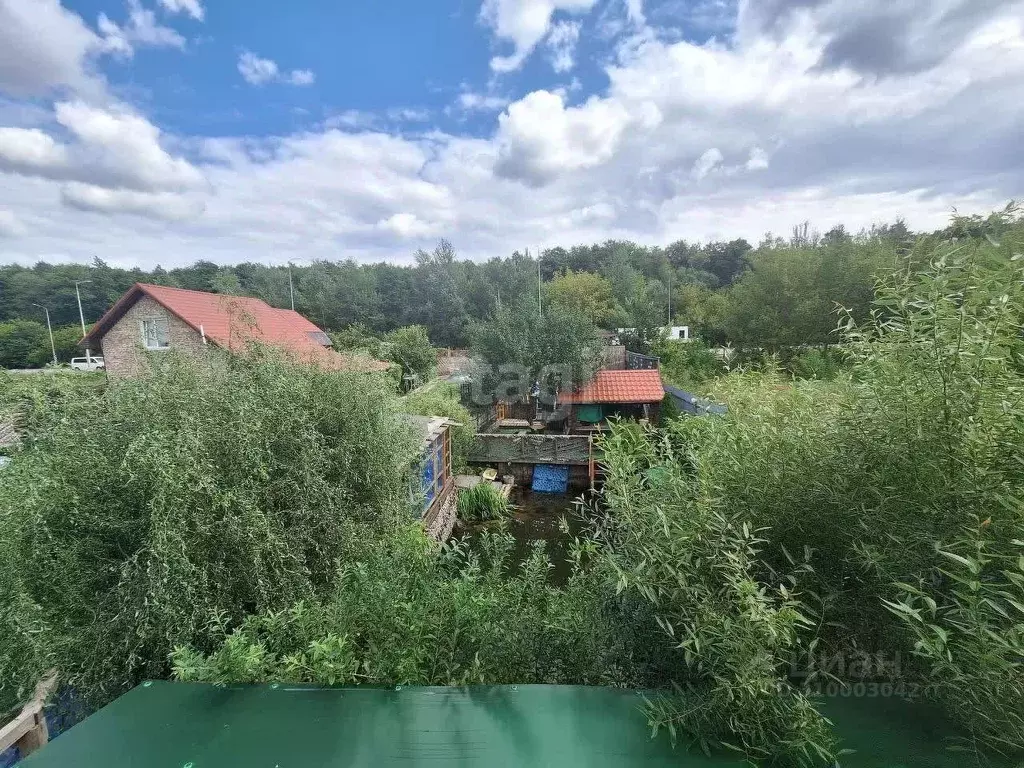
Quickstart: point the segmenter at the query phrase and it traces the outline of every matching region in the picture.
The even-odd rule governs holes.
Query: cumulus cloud
[[[579,107],[566,107],[561,95],[546,91],[535,91],[519,101],[512,103],[499,119],[499,160],[495,170],[501,176],[525,181],[533,185],[540,185],[551,181],[564,173],[596,166],[608,160],[615,153],[626,127],[633,120],[622,104],[612,100],[592,99]]]
[[[76,90],[97,89],[99,83],[86,66],[86,56],[101,46],[101,40],[83,21],[79,16],[67,10],[56,0],[1,0],[0,5],[0,91],[16,96],[29,97],[45,94],[59,87],[69,87]]]
[[[26,226],[4,249],[5,259],[65,258],[87,260],[98,254],[114,263],[181,264],[205,257],[218,262],[295,258],[409,259],[419,241],[444,235],[474,259],[508,254],[513,248],[625,238],[650,243],[743,236],[755,241],[768,229],[780,232],[807,218],[824,228],[842,220],[850,230],[903,215],[915,229],[941,226],[954,205],[964,212],[982,212],[1021,194],[1024,159],[1019,147],[1024,111],[1024,1],[990,6],[965,35],[939,58],[877,74],[878,67],[830,64],[826,52],[844,30],[831,27],[832,0],[794,0],[778,25],[748,2],[731,18],[736,34],[703,43],[652,34],[632,41],[605,68],[608,86],[577,105],[550,89],[531,92],[507,103],[492,92],[457,94],[455,108],[500,110],[492,132],[475,135],[399,131],[386,110],[372,120],[357,112],[289,136],[203,138],[166,135],[130,108],[70,99],[54,113],[0,131],[0,207]],[[536,48],[562,18],[545,2]],[[944,34],[945,21],[919,27],[925,37]],[[647,3],[647,24],[656,24],[658,5]]]
[[[563,21],[553,25],[547,39],[547,45],[550,51],[550,58],[552,66],[555,72],[562,73],[570,71],[575,65],[574,59],[576,46],[579,39],[581,26],[579,22]]]
[[[294,70],[286,72],[281,71],[277,63],[270,59],[262,58],[249,51],[245,51],[239,56],[238,69],[243,78],[252,85],[260,86],[272,82],[277,82],[300,86],[305,86],[313,84],[315,80],[315,73],[308,69]]]
[[[41,130],[9,127],[0,128],[0,170],[29,175],[58,176],[65,172],[68,165],[67,149],[58,143],[48,134]]]
[[[691,171],[693,178],[699,181],[704,178],[724,161],[724,157],[721,151],[717,148],[713,147],[705,151],[695,162]]]
[[[481,21],[493,30],[496,37],[500,40],[512,43],[514,47],[513,53],[507,56],[495,56],[490,61],[491,70],[500,73],[509,72],[519,69],[527,58],[548,33],[555,11],[561,11],[571,14],[578,14],[590,11],[598,0],[484,0],[480,15]]]
[[[123,186],[144,191],[167,189],[181,189],[199,186],[203,183],[203,174],[185,159],[174,157],[167,152],[160,143],[161,131],[144,117],[121,109],[104,109],[91,106],[83,102],[64,102],[56,105],[55,119],[79,141],[69,149],[76,159],[69,168],[79,179],[107,186]]]
[[[844,0],[762,0],[743,4],[739,21],[740,28],[747,35],[770,33],[783,38],[796,18],[809,21],[827,42],[820,51],[819,64],[824,69],[847,68],[859,73],[881,76],[919,72],[932,67],[945,60],[995,14],[1020,5],[1014,0],[932,0],[926,3],[873,0],[851,3]]]
[[[143,117],[121,109],[101,109],[82,102],[64,102],[56,105],[54,119],[74,141],[64,145],[39,128],[0,128],[0,171],[33,179],[66,182],[59,191],[63,204],[76,209],[110,213],[129,213],[170,220],[180,220],[196,216],[202,211],[203,204],[198,198],[183,193],[202,189],[204,180],[202,173],[188,161],[171,156],[160,144],[160,131]]]
[[[160,5],[169,13],[184,13],[199,21],[204,20],[204,8],[199,0],[159,0]]]

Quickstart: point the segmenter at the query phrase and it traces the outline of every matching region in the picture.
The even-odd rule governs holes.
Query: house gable
[[[165,321],[167,325],[168,349],[192,355],[201,353],[204,347],[203,339],[197,331],[148,295],[141,295],[104,334],[101,340],[102,352],[107,373],[113,377],[137,376],[149,369],[149,354],[161,354],[160,350],[146,351],[143,331],[145,321]]]

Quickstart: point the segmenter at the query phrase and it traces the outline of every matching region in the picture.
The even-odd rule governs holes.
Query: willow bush
[[[848,322],[841,338],[849,368],[830,382],[789,381],[772,372],[733,374],[715,382],[715,397],[730,404],[723,418],[681,419],[650,435],[619,425],[605,445],[610,472],[607,489],[606,556],[620,573],[620,590],[641,595],[652,605],[663,631],[686,656],[673,675],[683,692],[653,704],[652,719],[712,743],[733,744],[749,755],[802,765],[835,748],[825,722],[797,686],[821,672],[819,660],[867,652],[899,666],[897,683],[916,684],[955,717],[973,748],[1024,751],[1024,322],[1024,228],[1013,210],[984,221],[954,222],[954,237],[910,258],[924,269],[902,269],[879,283],[871,319],[861,327]]]
[[[293,365],[266,351],[244,356],[216,356],[198,363],[166,355],[152,376],[114,383],[85,411],[66,400],[40,404],[33,439],[5,471],[0,497],[2,529],[20,532],[7,566],[16,565],[27,611],[20,614],[22,627],[44,622],[50,627],[44,654],[60,667],[62,678],[98,704],[143,678],[167,676],[170,649],[185,642],[211,648],[211,635],[255,612],[281,609],[333,589],[336,564],[364,538],[391,529],[407,514],[407,485],[403,473],[416,446],[383,386],[362,375],[330,373]]]
[[[799,598],[782,582],[769,582],[762,558],[763,533],[749,524],[742,508],[730,506],[703,482],[694,482],[693,469],[701,474],[702,459],[690,456],[666,434],[660,441],[637,425],[619,424],[603,444],[608,474],[602,497],[610,514],[601,535],[605,543],[604,557],[617,574],[619,592],[635,592],[653,607],[658,625],[680,653],[675,668],[667,671],[680,692],[655,698],[647,711],[656,730],[665,726],[674,737],[685,732],[705,750],[733,748],[751,757],[781,764],[813,766],[834,759],[838,749],[825,719],[815,710],[809,699],[786,679],[786,671],[801,642],[801,632],[813,627],[812,618],[804,613]]]
[[[478,557],[458,544],[439,553],[422,532],[411,527],[367,545],[357,557],[340,564],[334,590],[326,599],[296,603],[285,610],[252,615],[235,630],[223,632],[221,645],[209,654],[185,645],[174,650],[174,671],[178,679],[233,683],[279,681],[337,684],[372,684],[453,685],[519,683],[578,684],[636,684],[631,667],[618,661],[615,624],[605,612],[604,578],[594,571],[577,566],[565,587],[554,587],[547,578],[551,566],[540,545],[526,562],[510,575],[507,563],[515,543],[506,533],[482,533],[482,552]]]

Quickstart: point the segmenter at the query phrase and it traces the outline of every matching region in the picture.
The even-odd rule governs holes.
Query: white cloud
[[[28,230],[16,215],[11,211],[0,209],[0,237],[9,237],[11,238],[20,237],[26,234]]]
[[[127,5],[129,11],[128,22],[121,27],[103,13],[99,15],[97,26],[102,36],[102,51],[125,57],[132,57],[136,45],[154,47],[171,47],[183,49],[186,43],[185,39],[176,31],[157,22],[154,12],[143,7],[139,0],[128,0]]]
[[[56,0],[0,0],[0,91],[14,96],[29,97],[46,94],[56,88],[67,87],[80,91],[100,89],[97,78],[92,74],[86,62],[87,56],[101,45],[101,41],[79,16],[67,10]]]
[[[393,121],[412,122],[425,122],[429,120],[431,115],[429,110],[421,108],[402,107],[388,109],[386,112],[387,117]]]
[[[746,169],[751,171],[758,170],[763,170],[769,168],[769,155],[761,148],[756,146],[750,149],[749,157],[745,165]]]
[[[252,85],[260,86],[272,82],[279,82],[299,86],[305,86],[313,84],[315,80],[315,73],[310,70],[293,70],[287,73],[280,70],[277,63],[270,59],[262,58],[249,51],[245,51],[239,56],[238,69],[244,79]]]
[[[58,174],[64,172],[68,163],[66,148],[58,143],[48,134],[38,129],[30,129],[7,127],[0,127],[0,169],[16,173],[47,175],[49,173]]]
[[[238,70],[245,80],[252,85],[260,85],[277,79],[280,75],[277,63],[272,60],[261,58],[246,50],[240,56],[238,63]]]
[[[315,81],[315,75],[313,71],[306,69],[300,70],[292,70],[289,75],[284,80],[293,85],[301,86],[312,85]]]
[[[82,102],[65,102],[56,105],[55,119],[79,140],[72,150],[76,156],[76,179],[108,186],[125,186],[145,191],[197,187],[203,183],[202,173],[186,160],[173,157],[161,146],[159,129],[143,117],[121,109],[104,109],[93,107]]]
[[[378,222],[378,228],[383,231],[392,233],[403,239],[420,238],[433,234],[437,234],[436,228],[420,220],[415,214],[407,213],[398,213]]]
[[[62,203],[78,210],[111,214],[124,213],[171,221],[179,221],[194,218],[202,213],[204,205],[200,200],[170,192],[150,193],[127,189],[109,189],[72,181],[61,189]]]
[[[547,44],[551,54],[551,63],[555,72],[562,73],[570,71],[574,66],[575,49],[579,39],[581,26],[580,22],[562,21],[553,25],[548,35]]]
[[[646,21],[643,9],[643,0],[624,0],[629,20],[638,25],[643,25]]]
[[[717,148],[713,147],[705,151],[695,162],[691,171],[693,178],[699,181],[704,178],[724,161],[724,157],[721,151]]]
[[[484,0],[480,13],[480,19],[491,28],[498,39],[513,43],[514,52],[507,56],[494,56],[490,62],[491,70],[501,73],[514,71],[519,68],[534,49],[548,33],[554,13],[560,11],[572,14],[586,13],[593,8],[598,0]]]
[[[324,122],[324,127],[328,129],[334,129],[339,128],[353,130],[367,130],[378,126],[380,122],[378,116],[371,112],[351,109],[329,116]]]
[[[938,228],[955,205],[963,212],[984,212],[1021,193],[1024,163],[1019,144],[1024,115],[1024,2],[1008,0],[970,30],[935,63],[922,65],[917,54],[895,57],[896,69],[885,76],[864,75],[852,64],[877,66],[847,47],[841,67],[823,58],[839,32],[820,14],[836,9],[835,0],[790,0],[803,8],[777,25],[734,15],[735,35],[701,44],[644,36],[623,47],[607,70],[608,88],[573,106],[558,92],[536,91],[506,104],[494,91],[458,93],[453,109],[507,109],[495,119],[494,135],[462,136],[392,124],[399,112],[343,113],[293,135],[207,138],[168,135],[129,107],[74,98],[56,112],[8,120],[9,108],[0,111],[0,209],[14,217],[20,233],[4,243],[3,260],[88,260],[97,254],[112,263],[169,266],[206,258],[222,263],[302,257],[409,260],[413,248],[435,237],[448,236],[463,255],[481,259],[520,248],[624,238],[647,243],[743,236],[756,241],[768,228],[780,233],[806,218],[823,229],[841,220],[851,230],[904,215],[912,228]],[[533,49],[561,18],[548,13]],[[657,5],[647,3],[647,23],[656,23]],[[780,1],[763,0],[757,11]]]
[[[508,178],[520,179],[535,185],[547,183],[564,173],[597,166],[608,160],[615,153],[626,126],[633,120],[628,112],[619,102],[593,98],[580,107],[566,107],[560,94],[536,90],[519,101],[512,103],[499,119],[499,161],[495,171]]]
[[[505,108],[510,102],[509,98],[493,94],[485,94],[468,91],[461,92],[456,100],[456,105],[460,110],[468,112],[498,112]]]
[[[195,19],[201,21],[204,19],[204,8],[199,0],[159,0],[160,5],[169,13],[176,13],[183,12]]]

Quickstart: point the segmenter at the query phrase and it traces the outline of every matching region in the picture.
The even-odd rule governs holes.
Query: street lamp
[[[289,286],[291,309],[294,313],[295,309],[295,303],[294,286],[292,270],[294,264],[310,260],[306,258],[301,258],[297,259],[289,259],[287,263],[289,280]]]
[[[83,339],[87,334],[79,289],[79,285],[94,282],[91,280],[81,280],[79,281],[74,281],[82,331]],[[91,363],[91,352],[87,347],[86,352],[86,357],[87,363]]]
[[[54,365],[58,364],[54,341],[48,308],[40,304],[33,303],[33,305],[44,309],[51,346],[51,350],[53,358]]]

